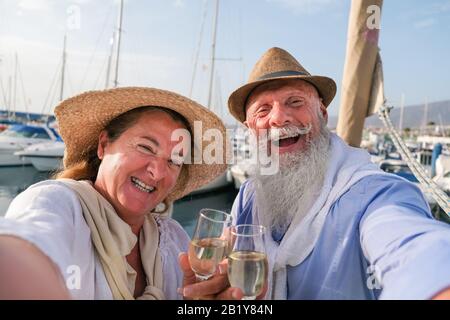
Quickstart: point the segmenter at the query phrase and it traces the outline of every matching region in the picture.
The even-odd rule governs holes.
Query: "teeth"
[[[294,137],[298,137],[300,135],[298,134],[290,134],[292,135],[286,135],[281,137],[277,137],[271,141],[275,142],[278,142],[280,140]]]
[[[138,179],[134,177],[131,177],[131,180],[135,186],[139,189],[144,192],[150,193],[154,191],[155,189],[155,188],[146,184]]]

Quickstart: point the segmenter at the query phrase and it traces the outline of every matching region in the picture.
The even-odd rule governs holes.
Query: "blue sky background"
[[[14,72],[14,53],[18,56],[24,91],[19,80],[17,84],[15,109],[39,112],[51,112],[58,101],[58,77],[64,33],[68,38],[68,53],[65,98],[86,90],[104,89],[109,43],[117,21],[118,0],[0,0],[0,78],[4,92],[8,97],[8,83]],[[226,101],[229,94],[237,87],[244,83],[253,65],[268,48],[278,46],[290,51],[311,73],[330,76],[338,83],[338,95],[329,108],[330,115],[337,115],[344,62],[350,0],[221,0],[218,20],[215,82],[213,98],[214,110],[231,124],[232,118],[227,116]],[[199,60],[192,98],[203,104],[207,103],[214,0],[126,0],[124,8],[122,45],[119,78],[120,86],[150,86],[173,90],[185,95],[189,95],[193,70],[194,55],[199,41],[203,13],[206,9],[205,29],[201,41]],[[450,99],[450,0],[385,0],[383,6],[380,39],[381,54],[383,58],[386,96],[394,105],[399,103],[401,94],[405,93],[406,105]],[[80,24],[74,28],[73,22],[79,12]],[[5,104],[0,90],[0,105]]]

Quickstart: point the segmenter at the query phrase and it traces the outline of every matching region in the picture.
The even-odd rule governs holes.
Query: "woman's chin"
[[[157,206],[159,202],[157,200],[157,195],[137,196],[134,194],[124,194],[119,198],[120,206],[124,209],[129,213],[137,216],[140,215],[144,215],[150,212]]]

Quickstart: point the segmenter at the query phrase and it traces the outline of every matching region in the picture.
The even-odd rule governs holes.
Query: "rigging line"
[[[221,78],[218,74],[217,71],[215,75],[216,81],[216,103],[217,109],[215,113],[223,120],[224,118],[223,109],[223,105],[221,87]]]
[[[53,113],[52,106],[53,106],[57,103],[58,99],[58,89],[55,83],[55,90],[53,91],[53,95],[48,108],[47,114],[49,114]]]
[[[7,104],[8,104],[7,102],[6,95],[3,84],[2,78],[0,78],[0,86],[2,93],[3,100],[4,104],[4,107],[7,108]]]
[[[430,181],[424,173],[416,166],[417,162],[414,160],[408,157],[405,151],[405,146],[403,146],[398,137],[394,137],[395,133],[392,133],[393,142],[400,152],[415,176],[424,189],[424,192],[428,194],[434,198],[438,204],[445,212],[450,213],[450,201],[442,191],[435,185],[433,181]]]
[[[102,78],[103,72],[103,71],[109,62],[109,54],[108,54],[102,65],[102,66],[96,80],[94,86],[95,89],[99,89],[98,86],[101,76]]]
[[[52,81],[47,94],[45,101],[41,110],[41,114],[45,114],[44,113],[47,108],[47,105],[49,101],[50,96],[54,86],[56,85],[56,80],[59,73],[60,67],[62,64],[62,59],[61,59],[57,67]]]
[[[401,138],[396,131],[390,119],[389,114],[390,108],[383,106],[379,112],[379,116],[382,121],[387,128],[390,134],[394,144],[418,180],[419,182],[425,189],[424,191],[430,195],[435,199],[438,204],[450,218],[450,198],[437,186],[435,182],[428,177],[422,167],[414,158],[407,147],[403,142]]]
[[[22,74],[20,63],[18,61],[18,72],[20,83],[21,83],[22,93],[23,96],[22,96],[26,112],[28,113],[28,107],[27,98],[25,90],[24,81]]]
[[[449,200],[450,200],[440,188],[436,185],[434,181],[430,179],[424,171],[422,167],[413,157],[409,152],[408,148],[404,145],[402,141],[397,132],[394,132],[397,140],[403,151],[410,163],[409,166],[412,165],[419,175],[424,185],[428,189],[424,190],[430,195],[434,197],[439,204],[443,204],[444,205],[443,209],[446,210],[445,207],[447,207],[447,210],[450,214],[450,207],[447,206],[450,205]],[[390,124],[392,127],[392,122]]]
[[[242,65],[242,82],[240,83],[244,84],[245,82],[246,75],[245,70],[245,64],[243,58],[243,38],[244,38],[242,33],[243,28],[242,27],[242,16],[241,11],[243,10],[239,10],[238,13],[238,33],[239,41],[238,39],[239,45],[239,53]]]
[[[405,159],[404,160],[412,166],[414,170],[418,173],[420,179],[429,184],[429,179],[426,174],[422,167],[415,161],[413,156],[409,152],[407,146],[403,144],[401,139],[396,131],[391,129],[393,129],[393,125],[388,115],[386,110],[383,110],[382,117],[381,119],[385,125],[388,129],[392,139],[398,150],[402,155]]]
[[[194,61],[192,77],[190,85],[189,96],[189,98],[193,98],[192,97],[193,88],[196,76],[196,72],[198,65],[199,55],[204,31],[204,27],[206,19],[207,11],[207,1],[203,1],[203,13],[201,22],[200,33],[196,50],[194,57]]]
[[[411,164],[416,170],[420,176],[420,178],[429,184],[433,184],[433,182],[427,175],[423,168],[414,158],[407,147],[403,142],[401,138],[395,129],[389,116],[388,110],[385,110],[384,113],[385,115],[384,120],[388,125],[388,129],[389,129],[391,133],[391,137],[397,141],[400,147],[399,152],[403,153],[403,155],[406,159],[405,158],[406,161],[411,163]]]
[[[73,95],[75,91],[74,91],[72,82],[70,76],[69,70],[69,66],[67,63],[66,68],[66,76],[70,92],[70,94],[66,94],[66,97],[69,97]]]
[[[215,12],[213,22],[213,26],[211,52],[211,62],[210,69],[209,82],[208,89],[209,87],[208,93],[207,108],[209,109],[211,106],[211,100],[214,82],[215,62],[216,43],[217,37],[217,29],[218,23],[219,9],[220,3],[219,5],[219,0],[215,0]]]
[[[93,61],[102,37],[104,33],[106,26],[107,23],[111,14],[113,6],[111,4],[108,11],[108,12],[104,21],[103,24],[101,31],[97,39],[95,47],[92,53],[81,82],[79,86],[79,91],[82,91],[84,84],[90,69],[91,65]]]

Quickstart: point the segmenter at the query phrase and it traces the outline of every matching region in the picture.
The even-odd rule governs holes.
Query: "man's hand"
[[[231,300],[240,300],[243,296],[242,291],[238,288],[231,288],[228,281],[227,270],[227,260],[225,260],[219,264],[215,275],[211,278],[207,280],[198,282],[196,278],[195,274],[192,270],[186,253],[181,253],[179,256],[179,263],[184,275],[183,280],[183,288],[179,289],[179,293],[183,295],[187,299],[208,299]]]

